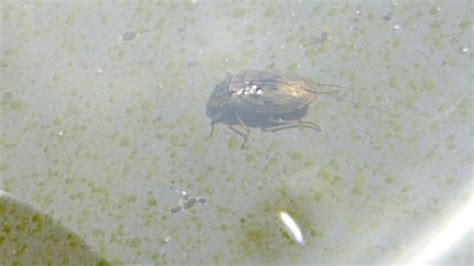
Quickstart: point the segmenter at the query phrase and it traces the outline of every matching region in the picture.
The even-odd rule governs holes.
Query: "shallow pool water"
[[[0,45],[0,188],[42,210],[78,235],[99,254],[112,264],[323,264],[367,264],[390,263],[404,257],[417,241],[431,235],[460,206],[469,201],[472,183],[472,66],[472,3],[467,1],[275,1],[2,1],[0,11],[1,38]],[[321,83],[343,86],[339,94],[320,94],[309,107],[305,120],[317,123],[322,129],[322,133],[298,128],[272,133],[253,130],[244,150],[240,150],[241,138],[223,125],[216,125],[212,138],[205,105],[213,88],[229,74],[249,69],[293,72]],[[472,261],[472,238],[459,251],[443,257],[442,263],[461,265]],[[278,219],[283,210],[299,224],[305,244],[298,243]],[[12,252],[17,248],[0,239],[0,256],[6,264],[23,259]],[[320,86],[321,93],[332,89]]]

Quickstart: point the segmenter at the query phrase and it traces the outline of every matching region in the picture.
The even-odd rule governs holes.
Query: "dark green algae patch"
[[[11,198],[0,195],[0,265],[102,265],[111,265],[108,261],[102,258],[74,233],[59,224],[47,215],[41,214],[30,207]]]

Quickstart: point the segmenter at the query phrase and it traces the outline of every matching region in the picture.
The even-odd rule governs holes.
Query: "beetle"
[[[210,136],[212,136],[215,125],[221,123],[228,125],[231,130],[244,138],[240,148],[243,149],[249,138],[251,132],[250,128],[259,128],[263,131],[271,132],[298,127],[310,128],[317,131],[322,131],[317,124],[301,119],[306,115],[308,107],[315,99],[317,82],[296,74],[249,70],[227,76],[224,80],[217,84],[211,94],[206,106],[206,114],[211,120],[211,129]],[[236,128],[240,126],[243,130]]]

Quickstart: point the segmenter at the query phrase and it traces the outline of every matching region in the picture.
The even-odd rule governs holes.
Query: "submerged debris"
[[[171,209],[171,213],[176,213],[182,210],[182,207],[180,206],[176,206],[172,208]]]
[[[178,205],[173,207],[170,209],[171,213],[176,213],[181,211],[190,209],[196,205],[197,204],[203,204],[207,202],[206,198],[202,197],[196,197],[190,196],[188,192],[186,190],[180,191],[181,190],[176,190],[176,192],[181,196],[178,200]]]
[[[282,210],[279,214],[282,223],[287,230],[288,232],[297,243],[301,245],[304,245],[304,240],[303,235],[299,226],[296,222],[287,212],[283,211]]]
[[[148,31],[149,30],[144,30],[140,31],[129,31],[125,32],[119,36],[119,38],[121,41],[125,41],[125,42],[134,40],[135,38]]]

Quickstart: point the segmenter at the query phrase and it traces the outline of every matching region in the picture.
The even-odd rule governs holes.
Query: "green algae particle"
[[[405,192],[404,193],[408,192],[412,190],[412,186],[410,185],[406,185],[401,188],[401,192]]]
[[[253,230],[245,233],[245,239],[242,243],[243,246],[246,252],[250,252],[255,251],[256,248],[259,253],[263,253],[265,251],[265,247],[269,247],[269,240],[268,236],[265,232],[257,230]]]
[[[140,108],[141,106],[142,110],[147,111],[152,111],[153,109],[153,103],[151,101],[145,100],[141,100],[140,103]]]
[[[214,166],[210,165],[207,166],[207,170],[210,174],[211,173],[215,170]]]
[[[297,70],[298,65],[295,63],[291,63],[287,68],[287,69],[289,72],[293,72]]]
[[[256,31],[256,27],[254,25],[250,25],[249,28],[248,26],[245,32],[246,34],[251,35],[249,34],[254,34]]]
[[[235,136],[231,136],[228,141],[228,148],[233,149],[237,148],[239,145],[240,144],[240,140]]]
[[[157,253],[155,253],[152,257],[153,260],[155,264],[155,266],[159,266],[164,265],[164,263],[161,255]]]
[[[97,228],[92,230],[92,235],[96,237],[104,237],[105,235],[104,231],[101,229]]]
[[[268,162],[264,168],[265,171],[268,171],[273,169],[277,166],[279,162],[276,157],[272,157],[269,162]]]
[[[330,181],[332,178],[331,174],[326,170],[325,169],[321,169],[318,174],[318,176],[322,178],[326,181]]]
[[[0,104],[3,110],[8,111],[21,111],[26,109],[26,105],[20,100],[16,99],[7,99],[1,101]]]
[[[109,191],[103,187],[93,186],[91,186],[91,193],[94,194],[105,195],[105,196],[109,195]]]
[[[17,55],[20,53],[21,49],[20,47],[11,47],[13,48],[9,48],[4,51],[4,54],[8,56]]]
[[[354,186],[352,190],[351,191],[352,193],[358,195],[362,195],[363,193],[363,188],[360,186]]]
[[[126,201],[131,204],[136,202],[137,200],[137,196],[135,195],[131,195],[126,197]]]
[[[63,120],[60,118],[56,118],[52,121],[54,125],[58,125],[62,124]]]
[[[132,115],[134,111],[133,108],[129,107],[130,108],[127,108],[125,112],[126,112],[127,115]]]
[[[285,186],[281,188],[280,191],[281,196],[285,198],[288,198],[289,194],[290,194],[289,191],[288,187]]]
[[[348,79],[353,82],[356,80],[356,75],[354,71],[350,71],[348,75]]]
[[[140,246],[141,242],[142,241],[138,238],[135,238],[131,240],[130,245],[131,247],[136,248]]]
[[[11,226],[9,225],[5,225],[3,228],[3,232],[7,235],[9,235],[11,231]]]
[[[294,161],[298,161],[302,159],[303,157],[304,156],[300,153],[292,153],[290,156],[290,158]]]
[[[322,237],[323,235],[323,233],[317,230],[311,229],[310,234],[311,237],[315,238]]]
[[[453,143],[451,142],[447,144],[447,146],[448,150],[452,150],[456,148],[456,145]]]
[[[107,16],[103,15],[102,15],[100,19],[100,22],[103,26],[108,20]]]
[[[350,191],[354,194],[358,195],[362,195],[364,191],[365,183],[365,177],[363,176],[360,176],[356,177],[354,186],[352,190]]]
[[[229,227],[225,224],[222,224],[220,227],[221,231],[225,232],[228,228]]]
[[[448,177],[447,177],[445,181],[446,186],[447,185],[450,185],[456,182],[456,178],[452,176]]]
[[[115,103],[117,101],[117,97],[113,95],[112,95],[108,98],[108,102],[111,103]]]
[[[35,215],[32,215],[31,220],[36,223],[41,222],[42,218],[41,215],[37,214],[33,214]]]
[[[243,16],[247,13],[247,9],[243,8],[236,8],[238,9],[234,9],[233,13],[233,17],[236,18],[242,17]]]
[[[320,202],[323,198],[324,197],[324,193],[320,191],[316,191],[314,195],[314,199],[318,202]]]
[[[148,198],[147,202],[148,206],[152,207],[157,205],[157,200],[154,198]]]
[[[62,79],[60,75],[56,74],[54,74],[52,80],[56,82],[61,80]]]
[[[306,57],[308,57],[312,58],[316,56],[318,52],[318,49],[314,47],[311,47],[306,49],[304,54],[305,54]]]
[[[52,195],[47,195],[42,199],[45,205],[49,205],[53,202],[53,198]]]
[[[197,178],[196,180],[199,182],[201,182],[201,183],[206,181],[208,179],[208,175],[204,173],[202,174],[200,174]]]
[[[272,8],[267,9],[264,14],[265,17],[270,17],[275,15],[277,11],[274,7],[270,7]]]
[[[338,162],[337,160],[333,159],[331,159],[328,163],[327,165],[331,167],[336,170],[340,170],[341,168],[341,167]]]
[[[437,7],[432,7],[429,12],[429,14],[433,15],[439,13],[439,10],[441,10]]]
[[[422,87],[426,90],[431,91],[436,90],[437,86],[436,85],[433,81],[427,79],[423,79],[422,83]]]
[[[389,176],[385,178],[385,182],[388,183],[394,183],[397,179],[397,178],[393,176]]]
[[[0,172],[3,172],[7,170],[9,165],[5,163],[0,163]]]
[[[471,24],[471,23],[470,19],[466,18],[462,20],[459,24],[459,26],[463,31],[469,28]]]
[[[130,139],[126,138],[123,138],[120,143],[121,146],[130,146],[131,142],[130,143]]]
[[[96,264],[99,266],[107,266],[111,265],[109,262],[104,259],[102,259]]]
[[[430,24],[430,27],[433,29],[439,29],[441,26],[441,22],[440,20],[436,20],[434,21]]]
[[[252,162],[256,161],[256,156],[252,154],[251,155],[247,155],[246,158],[247,162]]]
[[[398,84],[398,80],[396,76],[392,76],[389,80],[388,84],[393,88],[394,87],[398,87],[399,83]]]

